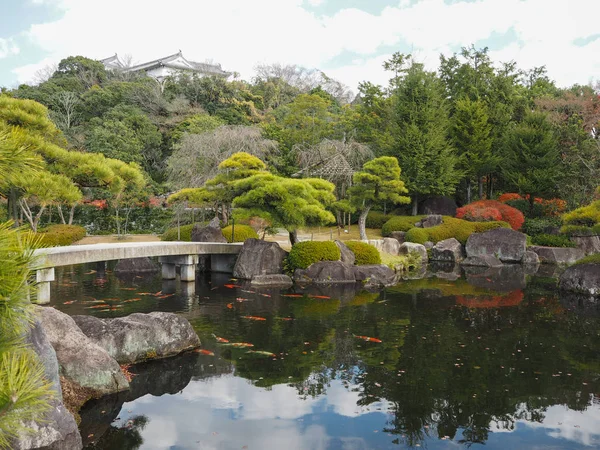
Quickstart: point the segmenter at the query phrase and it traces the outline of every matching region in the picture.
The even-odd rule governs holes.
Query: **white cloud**
[[[0,59],[4,58],[9,56],[16,55],[20,52],[19,48],[12,39],[6,39],[0,38]]]
[[[95,8],[86,0],[35,0],[51,1],[64,10],[64,16],[55,22],[33,25],[27,34],[32,43],[47,52],[49,60],[57,61],[69,55],[80,54],[101,59],[114,53],[132,54],[137,61],[154,59],[181,49],[186,57],[195,60],[211,59],[222,64],[226,70],[237,71],[246,79],[251,78],[255,64],[275,62],[300,64],[309,67],[323,67],[333,58],[346,52],[358,55],[363,64],[353,63],[328,71],[354,89],[359,81],[366,80],[385,83],[388,77],[381,68],[381,49],[395,47],[411,51],[431,69],[437,67],[440,53],[450,54],[453,47],[464,46],[512,31],[519,41],[491,54],[500,60],[516,60],[523,69],[544,64],[548,67],[549,75],[561,84],[584,83],[600,71],[600,39],[578,48],[573,42],[576,38],[588,38],[598,32],[595,16],[596,0],[572,0],[568,2],[549,2],[545,0],[481,0],[448,4],[443,0],[402,1],[376,15],[354,8],[345,8],[330,16],[318,16],[306,10],[304,0],[232,0],[217,2],[199,2],[191,0],[171,0],[168,8],[149,7],[146,0],[104,0],[102,8]],[[15,68],[19,81],[28,81],[44,63]],[[322,0],[307,0],[311,5],[319,4]]]

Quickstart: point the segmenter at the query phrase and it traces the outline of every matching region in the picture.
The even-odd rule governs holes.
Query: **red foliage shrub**
[[[108,205],[107,202],[108,201],[104,199],[100,199],[98,200],[94,200],[86,202],[84,203],[86,203],[97,208],[98,209],[103,210],[101,209],[106,209]]]
[[[456,217],[462,219],[476,222],[497,221],[501,220],[506,222],[510,225],[512,229],[517,230],[521,228],[525,220],[523,213],[517,209],[503,203],[492,200],[481,200],[457,209]]]
[[[488,297],[486,296],[471,297],[465,296],[456,296],[456,304],[462,306],[469,308],[493,308],[517,306],[521,303],[524,298],[523,290],[517,290],[508,294]]]
[[[558,198],[548,199],[537,198],[534,198],[534,203],[541,205],[545,216],[560,216],[565,212],[567,204],[566,201]],[[498,199],[499,202],[504,203],[515,200],[529,201],[529,195],[522,196],[517,193],[506,193],[501,195]]]

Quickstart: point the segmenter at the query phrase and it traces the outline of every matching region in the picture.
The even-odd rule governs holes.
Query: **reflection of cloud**
[[[367,407],[358,406],[360,396],[360,392],[349,390],[343,386],[340,382],[332,382],[327,391],[327,396],[326,401],[333,411],[340,415],[350,417],[356,417],[374,411],[385,413],[387,412],[387,403],[377,402],[372,404]]]
[[[517,422],[525,425],[530,428],[537,429],[546,429],[549,436],[553,438],[564,439],[588,446],[600,446],[600,405],[593,404],[584,411],[574,411],[563,405],[557,405],[549,407],[545,412],[543,421],[541,423],[522,420],[517,420]],[[493,432],[502,432],[511,431],[504,428],[497,423],[492,423],[491,428]]]

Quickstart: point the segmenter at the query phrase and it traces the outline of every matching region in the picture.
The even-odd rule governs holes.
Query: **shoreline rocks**
[[[482,233],[474,233],[469,236],[466,245],[466,251],[467,257],[494,256],[503,262],[514,263],[520,263],[526,251],[526,238],[525,234],[506,228],[498,228],[493,230]]]
[[[321,261],[311,265],[306,269],[297,269],[294,274],[294,281],[299,284],[340,284],[363,283],[365,287],[384,287],[393,285],[397,283],[398,277],[394,271],[387,266],[378,264],[372,265],[355,266],[349,265],[340,261]]]
[[[456,263],[462,261],[465,257],[464,250],[462,244],[454,238],[450,238],[439,242],[432,247],[431,252],[430,261],[436,261]]]
[[[600,297],[600,264],[594,263],[588,264],[579,264],[567,268],[559,278],[559,289],[570,292],[578,293],[597,298]]]
[[[236,278],[252,280],[256,275],[270,275],[283,273],[283,263],[288,253],[280,247],[278,243],[274,242],[268,242],[252,238],[245,241],[239,254],[233,270],[233,277]]]
[[[531,246],[528,250],[537,254],[539,258],[540,263],[545,264],[565,265],[572,264],[586,256],[585,253],[582,249],[575,248]]]

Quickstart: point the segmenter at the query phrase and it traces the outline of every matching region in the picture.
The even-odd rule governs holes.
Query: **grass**
[[[593,254],[588,256],[587,256],[576,262],[575,265],[586,264],[600,264],[600,254]]]

